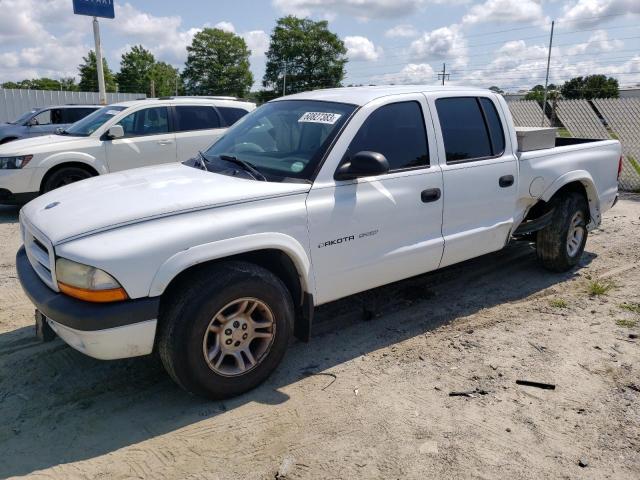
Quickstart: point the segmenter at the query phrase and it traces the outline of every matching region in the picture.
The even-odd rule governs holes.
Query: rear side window
[[[472,97],[457,97],[453,98],[442,98],[435,101],[443,137],[447,162],[466,161],[496,156],[504,153],[504,136],[501,123],[494,105],[489,99]]]
[[[175,106],[176,118],[176,131],[181,132],[186,131],[190,131],[221,128],[221,123],[217,113],[213,107],[205,106]]]
[[[227,126],[231,126],[247,114],[248,112],[245,110],[237,108],[225,107],[217,107],[218,110],[224,121]]]
[[[348,150],[348,155],[354,155],[361,151],[371,151],[383,154],[389,163],[390,171],[403,169],[428,166],[429,162],[428,148],[425,125],[421,108],[419,103],[411,101],[391,104],[380,107],[369,116],[352,141]]]

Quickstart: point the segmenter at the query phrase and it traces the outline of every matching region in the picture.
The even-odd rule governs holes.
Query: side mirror
[[[63,127],[57,127],[55,131],[56,134],[63,134],[61,133],[65,130],[64,129]]]
[[[32,117],[27,123],[27,126],[31,127],[34,126],[38,126],[39,124],[38,119],[37,121],[36,117]]]
[[[341,163],[334,175],[334,180],[351,180],[356,178],[374,176],[384,174],[389,172],[389,165],[385,156],[380,153],[368,151],[361,151]]]
[[[119,125],[114,125],[109,128],[107,132],[107,134],[108,138],[112,139],[116,139],[124,137],[125,134],[122,126],[118,124]]]

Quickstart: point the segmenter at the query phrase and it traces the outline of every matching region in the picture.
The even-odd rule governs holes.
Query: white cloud
[[[227,32],[234,33],[236,32],[235,27],[231,22],[226,21],[222,21],[217,23],[214,27],[215,28],[222,30]]]
[[[243,33],[242,35],[249,49],[251,50],[252,58],[263,58],[265,54],[269,47],[270,41],[269,35],[265,31],[261,30],[256,30]]]
[[[393,27],[385,32],[385,36],[389,38],[409,38],[418,36],[419,32],[413,25],[407,24],[401,24]]]
[[[325,16],[334,17],[337,15],[347,15],[362,19],[381,18],[396,18],[409,15],[416,12],[427,1],[423,0],[272,0],[273,5],[283,13],[301,16],[309,16],[315,13]]]
[[[458,25],[450,25],[452,26],[439,28],[430,32],[426,32],[419,38],[411,43],[409,52],[411,57],[415,60],[421,61],[428,60],[437,60],[449,58],[453,61],[455,65],[464,65],[467,61],[467,46],[463,35]]]
[[[381,84],[417,84],[434,83],[437,79],[435,73],[430,65],[425,63],[419,64],[414,64],[412,63],[407,65],[398,72],[373,77],[374,83]]]
[[[590,53],[594,54],[604,52],[609,52],[623,47],[624,42],[615,39],[609,40],[607,31],[603,30],[598,30],[591,35],[588,41],[568,47],[565,51],[568,55],[573,55],[586,53]]]
[[[568,24],[581,27],[596,25],[611,20],[611,15],[628,14],[640,14],[640,1],[636,0],[577,0],[573,4],[564,6],[564,14],[560,21]]]
[[[472,6],[462,20],[463,24],[494,23],[530,23],[540,25],[551,22],[545,17],[542,6],[542,0],[487,0],[483,3]]]
[[[344,38],[345,47],[347,48],[347,54],[350,60],[376,61],[380,58],[383,52],[381,47],[376,47],[372,41],[365,37],[361,36],[348,36]]]

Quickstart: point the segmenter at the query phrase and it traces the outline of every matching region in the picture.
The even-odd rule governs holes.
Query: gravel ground
[[[605,217],[601,229],[590,236],[581,268],[564,275],[552,274],[538,267],[530,244],[517,243],[502,251],[437,272],[358,295],[320,308],[311,344],[294,343],[277,373],[264,386],[233,400],[212,403],[188,396],[171,383],[154,357],[104,363],[87,358],[58,341],[40,345],[33,336],[33,310],[17,282],[13,258],[20,242],[16,208],[0,207],[0,283],[3,293],[0,305],[0,476],[58,479],[133,478],[173,479],[424,478],[519,478],[640,479],[640,350],[636,336],[640,331],[640,196],[627,195]],[[552,383],[556,390],[544,390],[515,384],[518,379]],[[596,285],[610,287],[604,295],[590,295]],[[470,392],[467,396],[448,396],[451,391]]]

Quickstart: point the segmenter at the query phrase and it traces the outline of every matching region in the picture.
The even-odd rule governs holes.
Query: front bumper
[[[39,186],[31,185],[37,170],[39,175],[39,169],[33,168],[26,168],[22,169],[9,169],[11,170],[0,169],[0,204],[4,204],[19,205],[24,204],[35,198],[39,195]]]
[[[160,297],[138,299],[106,304],[98,304],[82,301],[54,291],[44,284],[32,267],[27,257],[24,247],[21,247],[16,256],[16,265],[19,279],[24,291],[34,304],[47,318],[48,323],[65,342],[81,352],[98,359],[109,359],[126,358],[149,354],[153,348],[159,308]]]
[[[0,188],[0,204],[11,205],[24,205],[38,196],[40,192],[14,193],[9,190],[4,188]]]

